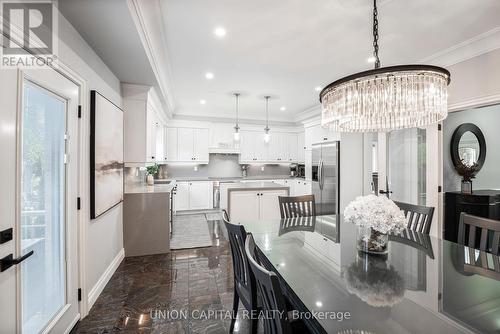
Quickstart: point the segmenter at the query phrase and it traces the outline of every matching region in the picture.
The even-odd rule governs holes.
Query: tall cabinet
[[[149,86],[122,84],[123,101],[124,111],[124,161],[129,162],[138,163],[160,161],[164,160],[164,156],[167,150],[165,137],[166,119],[159,105],[156,101],[155,94]]]

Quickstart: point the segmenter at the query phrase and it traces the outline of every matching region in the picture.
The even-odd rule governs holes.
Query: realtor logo
[[[3,23],[1,27],[2,31],[2,66],[7,67],[30,66],[41,66],[50,64],[56,59],[54,58],[56,40],[54,31],[57,14],[55,14],[53,2],[45,0],[38,1],[34,0],[28,1],[0,0],[1,6]]]

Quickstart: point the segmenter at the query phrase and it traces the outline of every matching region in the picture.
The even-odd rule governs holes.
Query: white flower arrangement
[[[400,232],[407,227],[407,221],[402,210],[391,200],[384,196],[367,195],[358,197],[345,208],[344,215],[344,220],[352,223],[360,227],[369,228],[383,234],[386,234],[390,232]]]

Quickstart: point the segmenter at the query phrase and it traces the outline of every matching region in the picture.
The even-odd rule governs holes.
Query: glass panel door
[[[66,303],[65,219],[66,177],[65,167],[66,125],[66,101],[52,93],[30,82],[24,84],[23,99],[21,141],[22,158],[21,169],[20,209],[21,213],[21,253],[25,254],[33,250],[34,254],[30,260],[22,263],[21,277],[22,333],[37,333],[43,330],[50,321]]]
[[[387,134],[387,189],[391,192],[390,196],[392,200],[419,205],[426,205],[426,154],[426,129],[413,128],[394,131]]]

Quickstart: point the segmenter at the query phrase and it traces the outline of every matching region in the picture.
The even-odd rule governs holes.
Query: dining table
[[[343,221],[343,215],[320,216],[267,220],[241,221],[247,232],[253,235],[262,265],[278,276],[282,291],[295,313],[305,324],[311,333],[500,333],[500,257],[439,238],[409,230],[389,235],[387,254],[375,255],[359,251],[357,245],[358,228],[355,224]]]

